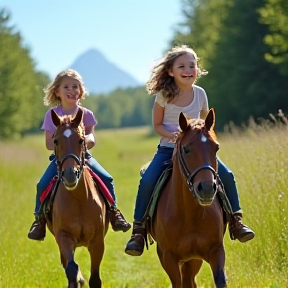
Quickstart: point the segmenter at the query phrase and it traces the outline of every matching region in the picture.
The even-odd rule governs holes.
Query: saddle
[[[53,204],[55,196],[57,192],[58,187],[61,180],[57,177],[59,176],[54,176],[46,188],[42,193],[40,197],[41,207],[40,206],[40,211],[44,214],[46,219],[52,220],[52,216],[50,212],[52,209]],[[88,170],[94,182],[94,184],[97,189],[108,207],[110,207],[114,205],[114,200],[111,194],[106,186],[97,174],[95,174],[88,166]]]

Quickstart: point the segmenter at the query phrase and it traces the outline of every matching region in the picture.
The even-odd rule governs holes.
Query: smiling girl
[[[45,94],[44,101],[44,105],[56,105],[55,107],[49,109],[46,114],[41,129],[45,131],[46,149],[54,151],[54,143],[52,137],[56,130],[56,128],[52,121],[51,114],[51,109],[52,109],[60,116],[70,115],[75,116],[80,106],[80,101],[80,100],[85,98],[86,90],[82,78],[78,72],[72,69],[68,69],[59,73],[56,77],[55,80],[44,89]],[[51,162],[37,185],[36,202],[34,211],[35,219],[28,234],[28,238],[35,240],[43,240],[46,234],[46,221],[41,208],[40,197],[42,193],[46,188],[54,176],[57,175],[57,166],[55,157],[52,153],[50,157]],[[121,231],[125,232],[129,230],[131,226],[126,220],[116,205],[116,197],[114,189],[114,185],[112,176],[93,158],[91,154],[87,151],[86,160],[87,165],[91,168],[93,172],[97,174],[107,187],[111,194],[114,200],[114,206],[110,210],[109,216],[111,225],[114,231]],[[88,150],[90,149],[95,145],[94,126],[97,125],[97,121],[94,116],[93,112],[88,109],[81,106],[84,113],[83,116],[83,122],[85,129],[85,142]]]
[[[179,116],[181,111],[189,118],[198,118],[205,119],[208,113],[208,102],[205,90],[195,84],[196,78],[208,73],[199,67],[198,58],[194,50],[185,45],[171,49],[166,53],[162,59],[152,68],[152,72],[150,78],[147,83],[146,88],[149,94],[156,94],[152,115],[154,116],[152,120],[154,131],[161,137],[155,155],[141,179],[139,184],[134,213],[134,219],[132,236],[126,246],[125,252],[130,255],[135,256],[139,256],[143,253],[144,245],[144,239],[146,236],[144,215],[155,185],[163,171],[168,167],[171,162],[174,146],[178,134]],[[240,241],[245,242],[254,238],[254,232],[248,227],[241,222],[242,216],[237,189],[233,173],[218,159],[218,173],[224,185],[226,193],[232,207],[234,213],[230,224],[234,237]]]

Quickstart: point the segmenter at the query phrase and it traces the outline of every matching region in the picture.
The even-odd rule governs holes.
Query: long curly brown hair
[[[182,46],[177,46],[168,51],[152,68],[151,74],[149,79],[146,84],[146,88],[147,92],[151,95],[158,93],[160,91],[162,91],[163,95],[167,100],[172,99],[180,93],[180,90],[175,83],[173,77],[169,75],[169,72],[172,68],[174,61],[179,57],[186,53],[191,53],[194,57],[197,62],[199,62],[199,58],[194,50],[186,45],[180,45]],[[197,79],[198,78],[209,73],[205,70],[200,68],[198,63],[197,75]]]
[[[43,90],[45,94],[44,99],[44,105],[49,106],[50,104],[53,105],[59,105],[61,102],[59,97],[57,97],[56,92],[60,85],[62,79],[66,76],[71,77],[79,81],[80,85],[80,95],[79,100],[84,99],[87,92],[84,83],[80,74],[76,71],[72,69],[66,69],[68,70],[61,71],[51,83],[46,86]]]

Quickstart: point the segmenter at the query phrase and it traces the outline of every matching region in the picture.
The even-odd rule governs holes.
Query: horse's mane
[[[189,126],[193,129],[191,130],[195,130],[195,129],[202,132],[204,134],[210,137],[213,141],[217,141],[217,137],[215,132],[213,128],[215,127],[211,127],[208,131],[205,125],[205,120],[201,119],[193,118],[188,120]]]

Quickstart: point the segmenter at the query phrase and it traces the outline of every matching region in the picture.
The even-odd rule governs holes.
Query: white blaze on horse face
[[[207,137],[202,134],[201,137],[201,142],[206,142],[207,141]]]
[[[63,135],[68,138],[72,135],[72,133],[70,129],[68,129],[64,131]]]

